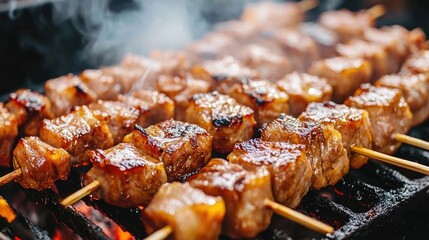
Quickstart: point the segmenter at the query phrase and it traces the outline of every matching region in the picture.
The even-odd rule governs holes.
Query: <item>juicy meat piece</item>
[[[238,164],[249,170],[257,168],[264,168],[268,169],[271,175],[271,182],[275,201],[292,208],[298,206],[302,198],[308,191],[311,184],[312,169],[306,157],[304,145],[296,145],[288,143],[278,142],[268,142],[257,139],[251,139],[249,141],[237,144],[234,148],[233,152],[228,155],[228,161]]]
[[[147,233],[150,234],[160,229],[165,226],[170,226],[173,230],[172,236],[177,240],[217,240],[221,231],[222,223],[225,213],[225,204],[222,198],[209,196],[200,190],[192,187],[187,183],[179,183],[167,183],[163,185],[155,195],[153,199],[143,213],[143,220]]]
[[[67,179],[70,171],[71,159],[70,155],[63,149],[53,147],[34,136],[32,137],[27,137],[20,139],[13,153],[13,164],[15,169],[21,170],[21,176],[15,180],[25,188],[29,188],[41,191],[50,188],[57,179],[65,180]]]
[[[113,146],[113,139],[108,127],[107,119],[109,118],[101,113],[103,112],[91,110],[87,106],[83,106],[66,115],[49,120],[46,119],[42,122],[39,135],[42,140],[43,141],[57,148],[64,148],[71,156],[71,160],[73,165],[87,164],[89,158],[88,154],[89,150],[96,149],[105,149]]]
[[[170,69],[166,68],[161,61],[155,59],[156,57],[156,53],[154,58],[148,58],[130,54],[125,56],[124,56],[120,64],[121,67],[125,68],[125,72],[126,71],[133,73],[128,80],[123,82],[124,92],[127,92],[131,90],[137,90],[143,88],[153,88],[156,79],[161,75],[166,74],[171,74]],[[134,76],[136,78],[131,78]],[[161,59],[161,56],[158,57]]]
[[[285,76],[276,83],[277,87],[282,91],[286,92],[289,97],[289,102],[290,114],[294,116],[299,116],[306,109],[307,105],[311,102],[321,102],[331,100],[332,94],[332,87],[328,83],[326,79],[311,75],[310,74],[294,72]]]
[[[100,181],[100,186],[91,194],[94,199],[102,199],[112,205],[126,208],[128,207],[143,206],[147,205],[156,193],[163,183],[167,181],[166,173],[163,164],[157,160],[149,156],[143,154],[135,147],[131,144],[122,143],[105,150],[97,149],[89,152],[90,160],[94,166],[84,175],[83,184],[85,186],[96,180]]]
[[[248,140],[252,137],[254,132],[253,128],[256,126],[256,122],[254,118],[254,112],[251,108],[238,104],[237,101],[230,97],[222,95],[217,92],[212,92],[210,93],[193,95],[190,100],[190,104],[186,111],[186,121],[197,125],[205,129],[213,138],[213,149],[220,153],[227,153],[231,151],[236,143]]]
[[[190,75],[170,76],[163,75],[156,81],[157,90],[162,93],[166,95],[174,101],[175,105],[174,118],[181,121],[185,121],[186,109],[189,105],[189,100],[192,95],[199,93],[206,93],[210,91],[211,85],[206,81],[194,78]]]
[[[141,89],[129,95],[119,95],[118,100],[136,108],[140,111],[140,115],[137,122],[140,126],[145,127],[167,120],[173,118],[174,114],[174,102],[164,94],[157,92],[157,91]]]
[[[400,90],[402,94],[409,106],[413,114],[413,118],[412,125],[415,126],[420,124],[424,122],[429,116],[429,80],[427,75],[423,74],[415,74],[399,73],[401,74],[386,75],[381,78],[375,82],[375,86],[379,86],[391,88]]]
[[[320,24],[311,22],[306,22],[300,25],[300,31],[304,34],[313,39],[313,40],[317,45],[320,52],[321,58],[326,58],[333,57],[337,55],[335,49],[336,45],[340,42],[338,35],[333,31],[325,27]]]
[[[96,99],[108,100],[112,100],[116,99],[121,92],[122,88],[121,84],[111,75],[106,74],[101,70],[95,69],[93,70],[87,70],[83,71],[80,75],[82,82],[86,84],[96,95]]]
[[[388,154],[392,154],[400,147],[400,142],[394,140],[394,133],[406,134],[410,130],[412,121],[412,114],[408,105],[402,96],[400,90],[381,87],[375,87],[368,84],[364,84],[354,93],[356,94],[344,102],[348,106],[366,110],[368,112],[371,123],[373,143],[373,150]]]
[[[311,187],[315,189],[319,189],[328,185],[334,185],[349,171],[349,159],[347,155],[347,151],[343,146],[341,134],[332,126],[328,125],[324,125],[311,121],[303,121],[283,114],[281,117],[269,124],[265,125],[261,133],[261,139],[265,141],[281,142],[285,142],[293,144],[301,144],[305,146],[306,155],[312,167],[312,172]]]
[[[188,176],[196,172],[201,168],[206,165],[210,158],[212,149],[212,138],[204,129],[193,124],[172,120],[168,120],[144,129],[138,125],[135,126],[135,130],[124,138],[124,142],[132,143],[141,151],[145,154],[153,157],[163,162],[164,164],[169,181],[185,181]]]
[[[157,61],[161,63],[162,69],[162,74],[167,75],[176,75],[181,73],[189,68],[189,63],[184,52],[174,51],[162,51],[156,50],[158,51],[152,51],[150,54],[150,58]],[[157,78],[153,79],[156,80]]]
[[[406,60],[401,69],[402,72],[405,72],[413,74],[424,74],[429,75],[429,50],[423,50],[413,54]]]
[[[368,158],[358,154],[352,153],[350,149],[353,145],[371,149],[372,145],[372,138],[371,125],[368,112],[364,110],[348,107],[342,104],[336,104],[332,102],[326,102],[322,103],[310,103],[305,112],[299,116],[300,120],[305,121],[314,121],[326,125],[330,125],[340,132],[344,146],[347,150],[350,161],[350,166],[353,168],[359,168],[367,162]]]
[[[87,107],[92,110],[98,110],[104,113],[108,116],[107,123],[113,139],[115,144],[122,142],[124,136],[128,134],[133,130],[136,123],[140,115],[140,111],[136,108],[122,102],[116,101],[107,101],[99,100],[95,103],[92,103]]]
[[[3,103],[0,103],[0,166],[6,167],[10,166],[10,158],[13,145],[18,134],[18,124],[15,115],[8,111],[8,109],[4,107]]]
[[[68,113],[73,107],[77,106],[86,105],[95,101],[96,101],[97,97],[96,93],[92,90],[77,76],[71,74],[57,78],[49,80],[45,83],[44,88],[46,95],[51,102],[52,106],[52,110],[55,116],[60,116]]]
[[[251,171],[247,171],[239,165],[228,162],[222,159],[212,159],[207,166],[203,168],[200,172],[190,178],[189,182],[191,186],[200,189],[209,195],[222,197],[226,205],[226,214],[223,223],[222,229],[224,234],[232,238],[252,238],[269,226],[272,212],[264,206],[265,199],[273,200],[270,178],[270,173],[265,169],[258,169]]]
[[[255,118],[259,127],[277,118],[280,114],[289,112],[288,95],[284,92],[278,90],[274,84],[266,80],[253,80],[243,79],[229,87],[224,86],[221,82],[218,87],[218,91],[223,94],[226,94],[233,98],[239,103],[249,107],[253,109],[255,113]]]
[[[366,83],[370,81],[372,74],[372,68],[368,61],[359,58],[355,59],[351,59],[343,57],[335,57],[317,61],[313,63],[309,70],[309,73],[327,79],[328,83],[332,86],[333,90],[333,100],[336,102],[342,102],[354,92],[362,83]]]
[[[202,61],[219,59],[227,55],[231,48],[236,45],[234,38],[228,34],[221,32],[215,32],[213,33],[209,33],[205,35],[203,39],[192,43],[187,47],[187,54],[190,58],[191,63],[194,64],[201,63]]]
[[[294,2],[281,3],[270,1],[264,1],[259,3],[255,3],[247,5],[243,11],[241,18],[242,21],[247,22],[260,27],[272,27],[276,28],[289,27],[295,27],[303,21],[304,17],[302,10],[298,4]]]
[[[129,92],[134,85],[139,82],[141,85],[144,85],[145,81],[140,82],[143,77],[145,73],[145,69],[143,69],[135,67],[130,67],[118,65],[114,66],[106,67],[100,69],[100,70],[104,76],[109,76],[113,78],[115,83],[119,84],[120,86],[120,93],[125,93]]]
[[[5,106],[15,117],[18,125],[23,135],[28,136],[34,136],[38,135],[39,131],[40,125],[43,119],[50,119],[54,117],[49,99],[43,95],[28,89],[21,89],[9,95],[9,100]]]

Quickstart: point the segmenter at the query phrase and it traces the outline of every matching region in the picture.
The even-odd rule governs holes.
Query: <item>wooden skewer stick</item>
[[[306,12],[318,6],[319,4],[319,0],[304,0],[300,2],[299,1],[298,5],[301,10],[301,12]]]
[[[350,151],[363,155],[372,159],[384,162],[393,165],[403,168],[407,169],[427,175],[429,175],[429,167],[421,164],[410,161],[405,160],[385,154],[374,151],[370,149],[365,148],[356,146],[352,146]]]
[[[166,226],[158,230],[147,237],[143,240],[162,240],[167,238],[173,231],[172,227],[168,226]]]
[[[67,197],[63,200],[62,199],[61,204],[65,207],[66,207],[70,206],[83,198],[87,196],[95,190],[100,186],[100,182],[98,180],[94,180],[94,181]]]
[[[367,10],[368,14],[372,17],[371,18],[375,20],[376,19],[384,15],[386,11],[385,6],[381,4],[378,4],[372,7]]]
[[[308,228],[323,234],[332,233],[334,232],[334,228],[328,225],[317,220],[307,216],[303,214],[285,206],[275,202],[268,199],[264,199],[264,205],[271,210],[279,215],[280,215],[286,218],[302,225]]]
[[[0,178],[0,186],[4,185],[16,179],[20,176],[21,176],[21,169],[15,169],[15,170],[1,177]]]
[[[408,144],[414,146],[419,147],[426,150],[429,150],[429,142],[413,137],[398,133],[394,135],[394,139],[400,142]]]

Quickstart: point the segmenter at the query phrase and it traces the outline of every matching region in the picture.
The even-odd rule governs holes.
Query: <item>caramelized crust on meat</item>
[[[402,72],[405,72],[413,74],[424,74],[429,75],[429,50],[422,50],[413,54],[406,60],[401,69]]]
[[[372,74],[372,68],[368,61],[359,58],[355,59],[351,59],[343,57],[335,57],[317,61],[313,63],[309,70],[309,73],[327,79],[328,83],[332,86],[333,90],[333,100],[336,102],[342,102],[354,92],[361,84],[369,82]]]
[[[136,108],[122,102],[116,101],[108,101],[98,100],[97,102],[91,104],[87,107],[92,110],[98,110],[102,112],[108,116],[107,123],[113,139],[115,144],[122,142],[123,138],[133,130],[136,123],[140,115],[140,111]]]
[[[114,65],[116,66],[105,67],[100,69],[100,70],[104,76],[109,76],[113,78],[115,83],[119,84],[120,86],[120,92],[122,93],[126,93],[130,91],[132,87],[142,79],[145,73],[145,69],[142,69],[137,67],[131,66],[133,67],[129,67],[126,65]],[[140,85],[144,85],[145,80],[144,82]]]
[[[279,80],[276,84],[279,89],[287,93],[289,97],[289,102],[290,114],[294,116],[299,116],[306,109],[307,105],[311,102],[320,102],[327,101],[331,100],[332,94],[332,87],[330,86],[325,78],[321,78],[309,74],[303,73],[294,72],[285,76],[285,77]]]
[[[271,123],[264,126],[261,133],[261,139],[265,141],[281,142],[285,142],[293,144],[303,144],[306,148],[306,155],[312,167],[312,172],[311,187],[315,189],[319,189],[328,185],[334,185],[349,171],[349,160],[346,149],[344,148],[341,135],[333,126],[320,124],[312,121],[304,121],[285,115],[283,115]]]
[[[232,47],[236,45],[235,39],[231,36],[225,33],[221,32],[212,32],[205,35],[201,40],[191,43],[187,48],[187,56],[190,57],[191,64],[198,64],[203,61],[220,59],[221,58],[228,54]]]
[[[251,139],[251,140],[241,143],[235,145],[233,152],[228,155],[228,161],[238,164],[249,170],[257,168],[264,168],[268,169],[271,175],[271,182],[275,201],[292,208],[298,206],[302,198],[308,191],[311,184],[312,170],[305,153],[305,145],[296,145],[288,143],[278,142],[268,142],[257,139]]]
[[[341,133],[343,144],[347,151],[350,162],[350,166],[353,168],[359,168],[367,162],[368,158],[351,152],[350,148],[354,145],[366,148],[371,149],[372,145],[372,138],[371,125],[368,112],[364,110],[348,107],[342,104],[336,104],[332,102],[325,102],[323,103],[312,103],[307,107],[306,111],[299,116],[300,120],[307,121],[314,121],[326,125],[331,125]]]
[[[268,27],[268,26],[277,28],[286,27],[293,27],[297,25],[303,21],[304,17],[303,13],[298,3],[292,2],[282,3],[271,1],[264,1],[259,3],[248,4],[243,11],[241,18],[242,21],[251,23],[251,24],[262,27]]]
[[[87,164],[89,158],[88,151],[94,149],[105,149],[113,146],[113,139],[107,124],[108,117],[101,112],[92,110],[85,106],[81,106],[69,114],[50,120],[46,119],[42,122],[39,135],[42,140],[43,141],[57,148],[64,148],[71,156],[73,165]]]
[[[95,69],[93,70],[87,70],[83,71],[80,75],[82,82],[86,84],[91,90],[95,92],[97,99],[106,100],[112,100],[116,99],[119,94],[121,93],[122,89],[121,83],[115,79],[112,75],[108,75],[102,70]]]
[[[163,164],[157,160],[149,156],[143,154],[135,147],[131,144],[122,143],[105,150],[97,149],[89,152],[90,160],[94,165],[85,175],[83,179],[83,185],[87,185],[96,180],[100,181],[100,186],[91,194],[94,199],[102,199],[112,205],[127,208],[127,207],[144,206],[148,204],[161,186],[167,179]]]
[[[408,105],[405,101],[400,91],[395,89],[391,89],[382,87],[375,87],[368,84],[364,84],[354,93],[356,94],[344,102],[348,106],[366,110],[369,114],[371,122],[373,145],[373,150],[388,154],[392,154],[399,148],[400,143],[393,138],[395,133],[405,134],[410,130],[412,121],[412,114]]]
[[[16,120],[22,134],[26,136],[34,136],[38,135],[39,131],[40,125],[43,119],[50,119],[54,117],[54,115],[51,109],[51,104],[48,98],[36,92],[32,91],[28,89],[21,89],[9,95],[9,100],[5,106],[11,113],[15,115]]]
[[[157,51],[152,51],[150,54],[150,59],[157,61],[161,64],[162,70],[162,74],[171,76],[180,74],[183,72],[188,70],[189,66],[189,62],[184,52],[176,51],[165,51],[155,50]],[[155,81],[158,77],[154,79]]]
[[[69,154],[64,149],[53,147],[42,141],[37,137],[26,137],[19,140],[17,145],[13,153],[13,164],[15,169],[21,170],[21,176],[15,180],[25,188],[29,188],[41,191],[51,187],[57,179],[66,180],[70,172],[71,158]]]
[[[222,229],[224,234],[232,238],[252,238],[262,231],[266,229],[269,225],[272,212],[264,206],[264,199],[273,199],[269,172],[263,168],[252,171],[247,171],[239,165],[228,162],[222,159],[212,159],[207,166],[203,168],[200,172],[190,178],[189,182],[191,186],[200,189],[210,196],[220,196],[224,199],[226,206],[226,214],[224,220]]]
[[[146,90],[142,89],[135,92],[131,95],[119,95],[118,100],[136,108],[140,111],[140,115],[136,123],[143,127],[147,127],[154,124],[173,118],[174,114],[174,102],[164,94],[151,90]]]
[[[0,166],[6,167],[10,166],[10,158],[13,145],[18,134],[18,125],[17,120],[14,114],[10,113],[7,108],[4,107],[3,103],[0,103]]]
[[[68,113],[73,107],[77,106],[86,105],[93,102],[97,100],[97,94],[92,90],[84,83],[83,83],[79,77],[69,74],[64,76],[54,79],[49,80],[45,83],[44,88],[46,95],[51,102],[52,106],[52,110],[55,116],[60,116]]]
[[[124,138],[124,142],[132,143],[143,153],[158,159],[164,163],[169,181],[185,181],[188,176],[196,172],[201,168],[206,165],[210,158],[212,147],[212,137],[202,128],[196,125],[173,120],[168,120],[144,129],[138,125],[135,126],[135,130]]]
[[[222,223],[225,212],[225,204],[222,198],[209,196],[200,190],[192,187],[187,183],[165,183],[155,195],[153,199],[143,213],[143,222],[148,235],[165,226],[172,226],[174,239],[179,240],[217,240],[221,231]]]
[[[231,151],[236,143],[248,140],[252,137],[254,132],[253,128],[256,126],[256,122],[254,118],[254,112],[251,108],[238,104],[236,100],[227,96],[219,94],[218,92],[210,92],[212,93],[201,94],[197,94],[191,97],[189,106],[186,111],[186,121],[197,125],[207,130],[210,135],[213,136],[213,149],[218,152],[223,153],[227,153]]]
[[[317,46],[320,52],[321,58],[328,58],[333,57],[337,55],[335,49],[340,40],[338,36],[335,32],[330,29],[325,27],[320,24],[312,22],[306,22],[301,24],[300,25],[300,31],[304,34],[313,39]]]

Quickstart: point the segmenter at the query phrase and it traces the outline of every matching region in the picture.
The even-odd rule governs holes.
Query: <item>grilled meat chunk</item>
[[[93,102],[97,100],[97,94],[92,90],[77,76],[71,74],[54,79],[49,80],[45,83],[44,88],[46,95],[51,102],[52,106],[52,110],[55,116],[61,116],[65,114],[69,113],[73,106],[77,106],[86,105]]]
[[[334,185],[349,171],[349,160],[346,149],[344,148],[341,135],[333,126],[320,124],[312,121],[303,121],[283,114],[281,117],[269,124],[265,125],[261,133],[261,139],[265,141],[281,142],[285,142],[293,144],[302,144],[306,147],[305,151],[312,168],[311,188],[319,189],[328,185]]]
[[[196,172],[201,168],[206,165],[210,158],[212,147],[212,138],[204,129],[193,124],[172,120],[168,120],[144,129],[138,125],[135,126],[135,130],[124,138],[124,142],[132,143],[141,151],[145,154],[153,157],[163,162],[166,170],[169,181],[185,181],[188,176]]]
[[[37,138],[39,137],[27,137],[20,139],[13,153],[13,164],[15,169],[21,170],[21,176],[15,180],[25,188],[29,188],[41,191],[51,187],[57,179],[66,180],[70,172],[71,158],[69,154],[64,149],[53,147]]]
[[[108,117],[99,111],[90,110],[87,106],[83,106],[66,115],[49,120],[46,119],[42,122],[39,135],[42,140],[43,141],[57,148],[64,148],[71,156],[71,160],[73,165],[87,164],[89,158],[88,151],[94,149],[105,149],[113,146],[114,142],[107,123]]]
[[[179,183],[167,183],[163,185],[155,195],[153,199],[143,213],[143,220],[147,233],[150,234],[163,227],[168,226],[172,227],[174,239],[179,240],[217,240],[221,231],[222,221],[225,214],[225,204],[222,198],[209,196],[200,190],[192,187],[187,183]]]
[[[9,100],[5,106],[11,113],[15,115],[16,120],[22,134],[26,136],[34,136],[38,135],[39,131],[40,125],[43,119],[50,119],[54,117],[49,99],[41,94],[35,92],[28,89],[21,89],[9,95]]]
[[[228,54],[232,47],[236,45],[234,38],[228,34],[221,32],[216,32],[212,33],[209,33],[205,35],[203,39],[192,43],[187,47],[187,56],[189,56],[192,64],[197,64],[203,61],[212,60],[216,60],[221,58]]]
[[[326,125],[331,125],[341,133],[343,144],[347,151],[350,162],[350,166],[353,168],[359,168],[367,162],[368,158],[351,152],[350,148],[354,145],[371,149],[372,145],[372,138],[371,125],[368,112],[364,110],[348,107],[342,104],[336,104],[332,102],[325,102],[323,103],[310,103],[305,112],[304,112],[298,117],[303,121],[314,121]]]
[[[163,75],[167,75],[171,76],[180,74],[188,69],[190,64],[184,52],[176,51],[162,51],[156,50],[158,51],[152,51],[150,54],[150,59],[157,61],[161,64],[162,70],[161,74],[159,76]],[[155,80],[159,77],[156,77],[156,78],[152,80]]]
[[[250,238],[254,237],[260,232],[266,229],[269,225],[272,212],[264,206],[264,199],[273,199],[270,180],[270,173],[265,169],[259,169],[252,171],[247,171],[239,165],[228,162],[222,159],[212,159],[207,166],[203,168],[200,172],[190,178],[189,181],[190,185],[203,191],[207,194],[213,196],[219,196],[224,199],[226,206],[226,213],[222,228],[224,234],[232,238]]]
[[[115,144],[122,142],[124,136],[128,134],[133,130],[136,123],[140,115],[140,111],[136,108],[122,102],[116,101],[107,101],[99,100],[95,103],[92,103],[87,107],[92,110],[98,110],[104,113],[108,116],[107,123],[113,139]]]
[[[410,130],[412,122],[412,114],[408,105],[399,90],[380,87],[375,87],[368,84],[363,84],[355,93],[355,95],[346,100],[345,104],[349,106],[361,109],[365,109],[368,112],[371,123],[373,143],[373,150],[388,154],[393,154],[399,147],[401,143],[393,139],[394,134],[398,133],[405,134]]]
[[[106,100],[112,100],[116,99],[119,94],[121,93],[122,89],[121,83],[115,79],[112,75],[105,74],[105,71],[96,69],[92,70],[87,70],[83,71],[80,75],[80,79],[97,95],[97,99]]]
[[[372,68],[368,61],[359,58],[355,59],[351,59],[342,57],[335,57],[317,61],[313,63],[309,70],[309,73],[327,79],[328,83],[332,86],[333,90],[333,100],[336,102],[343,102],[348,96],[352,95],[355,90],[362,84],[370,81],[372,74]]]
[[[145,75],[145,69],[143,69],[136,67],[128,67],[126,64],[125,66],[121,65],[114,65],[116,66],[104,67],[100,69],[100,70],[104,76],[107,76],[113,78],[115,83],[120,85],[120,93],[125,94],[123,93],[128,93],[135,84],[138,83],[143,86],[146,80],[144,78],[143,84],[138,81],[142,81],[142,79]]]
[[[87,185],[96,180],[100,181],[100,186],[91,194],[94,199],[102,199],[112,205],[126,208],[128,207],[143,206],[147,205],[156,193],[163,183],[167,182],[167,178],[163,163],[149,156],[143,154],[135,147],[131,144],[121,143],[106,150],[97,149],[89,152],[90,160],[94,166],[84,175],[83,181],[83,185]]]
[[[311,184],[312,170],[305,153],[305,146],[279,142],[268,142],[257,139],[252,139],[242,143],[236,144],[233,151],[227,157],[228,161],[238,164],[249,170],[257,168],[264,168],[268,169],[271,175],[271,182],[275,201],[292,208],[298,206],[302,198],[308,191]]]
[[[313,39],[317,46],[320,52],[320,58],[328,58],[333,57],[337,55],[335,49],[340,40],[337,34],[333,31],[325,27],[320,24],[311,22],[306,22],[300,25],[300,31],[304,34]]]
[[[256,122],[254,118],[254,112],[251,108],[238,104],[237,101],[230,97],[222,95],[217,92],[210,92],[212,93],[201,94],[197,94],[191,97],[189,106],[186,111],[186,121],[197,125],[205,129],[213,138],[213,149],[218,152],[223,153],[227,153],[231,151],[236,143],[248,140],[252,137],[254,132],[253,128],[256,126]]]
[[[429,50],[422,50],[411,55],[404,63],[401,69],[402,73],[403,72],[414,74],[424,74],[429,75]]]
[[[276,83],[277,87],[282,91],[286,92],[289,97],[289,104],[290,114],[294,116],[299,116],[306,109],[307,105],[311,102],[321,102],[331,100],[332,94],[332,87],[330,86],[325,78],[321,78],[309,74],[303,73],[294,72],[285,76]]]
[[[3,103],[0,103],[0,166],[6,167],[10,165],[10,159],[13,143],[14,145],[15,140],[18,135],[18,124],[15,115],[8,111],[8,109],[4,107]]]
[[[119,95],[118,100],[136,108],[140,111],[140,115],[136,123],[143,127],[147,127],[154,124],[173,118],[174,114],[174,102],[164,94],[157,92],[158,91],[140,89],[131,95]]]
[[[260,27],[273,27],[275,28],[292,27],[296,26],[302,22],[304,17],[303,13],[298,3],[292,2],[282,3],[271,1],[264,1],[259,3],[248,4],[243,11],[241,18],[242,21],[247,22]]]

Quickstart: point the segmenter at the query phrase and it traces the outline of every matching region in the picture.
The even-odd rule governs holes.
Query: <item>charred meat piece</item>
[[[429,75],[429,50],[422,50],[411,55],[404,63],[401,69],[402,73],[403,72],[414,74],[424,74]]]
[[[189,105],[189,100],[192,95],[199,93],[207,93],[210,91],[211,85],[206,81],[194,78],[190,75],[170,76],[163,75],[156,81],[157,90],[162,93],[166,95],[174,101],[175,105],[174,113],[174,118],[181,121],[185,121],[186,110]]]
[[[281,3],[272,1],[264,1],[259,3],[255,3],[247,5],[243,11],[241,18],[242,21],[247,22],[260,27],[272,27],[276,28],[289,27],[295,27],[303,21],[304,17],[302,10],[298,4],[294,2]]]
[[[354,92],[361,84],[369,82],[371,78],[372,74],[372,68],[369,62],[363,59],[358,58],[356,59],[351,59],[343,57],[335,57],[317,61],[313,63],[309,70],[310,74],[318,76],[322,78],[326,78],[329,84],[333,89],[333,100],[336,102],[342,102]]]
[[[101,113],[103,112],[91,110],[87,106],[83,106],[66,115],[49,120],[46,119],[42,122],[39,135],[42,140],[43,141],[57,148],[64,148],[71,156],[71,160],[73,165],[87,164],[89,159],[88,154],[89,150],[96,149],[106,149],[113,146],[113,139],[108,127],[107,119],[109,118]]]
[[[86,84],[96,95],[97,99],[106,100],[112,100],[116,99],[119,94],[121,93],[122,89],[121,83],[115,79],[112,75],[105,74],[102,70],[95,69],[93,70],[87,70],[83,71],[80,75],[82,82]]]
[[[230,97],[222,95],[217,92],[210,92],[212,93],[201,94],[197,94],[191,97],[189,106],[186,111],[186,121],[197,125],[205,129],[213,138],[213,149],[220,153],[227,153],[231,151],[236,143],[248,140],[252,137],[254,132],[253,128],[256,126],[256,122],[254,118],[254,112],[251,108],[238,104],[237,101]]]
[[[299,116],[306,109],[307,105],[311,102],[321,102],[331,100],[332,94],[332,87],[330,86],[325,78],[321,78],[309,74],[303,73],[294,72],[285,76],[276,83],[277,87],[282,91],[286,92],[289,97],[289,102],[290,114],[294,116]]]
[[[222,159],[212,159],[207,166],[203,168],[200,172],[190,178],[189,181],[190,185],[203,191],[207,194],[213,196],[219,196],[224,199],[226,206],[226,214],[224,220],[222,229],[224,234],[232,238],[252,238],[262,231],[266,229],[269,225],[272,214],[270,210],[265,207],[264,202],[265,199],[273,199],[270,180],[270,174],[267,170],[262,168],[251,171],[247,171],[239,165],[228,162]]]
[[[236,44],[235,39],[227,33],[219,32],[215,32],[213,33],[209,33],[205,35],[203,39],[192,43],[187,47],[187,56],[190,57],[191,64],[197,64],[203,61],[212,60],[216,60],[221,58],[228,54],[228,53]]]
[[[141,151],[145,154],[153,157],[163,162],[166,170],[169,181],[185,181],[188,176],[196,172],[201,168],[206,165],[210,158],[212,147],[212,138],[204,129],[193,124],[172,120],[168,120],[144,129],[138,125],[135,126],[135,130],[124,138],[124,142],[132,143]]]
[[[173,118],[174,114],[174,102],[164,94],[151,90],[144,90],[142,89],[135,92],[130,95],[119,95],[118,100],[136,108],[140,111],[140,115],[136,123],[143,127],[147,127],[154,124]]]
[[[313,40],[317,45],[320,52],[320,58],[328,58],[333,57],[337,55],[335,49],[336,45],[340,42],[338,35],[333,31],[325,27],[320,24],[311,22],[306,22],[300,25],[300,31],[304,34],[313,39]]]
[[[53,147],[37,138],[39,137],[27,137],[20,139],[13,153],[13,164],[15,169],[21,170],[21,176],[15,180],[25,188],[29,188],[41,191],[51,187],[57,179],[66,180],[70,172],[71,158],[65,149]]]
[[[77,76],[71,74],[57,78],[49,80],[45,83],[44,88],[46,95],[51,102],[52,106],[52,110],[55,116],[61,116],[70,112],[71,108],[77,106],[86,105],[90,103],[95,102],[97,98],[97,94],[92,90]]]
[[[83,185],[87,185],[96,180],[100,181],[100,186],[91,194],[94,199],[102,199],[112,205],[126,208],[128,207],[143,206],[147,205],[156,193],[163,183],[167,181],[164,165],[157,160],[149,156],[143,154],[135,147],[131,144],[122,143],[105,150],[97,149],[89,152],[90,160],[94,166],[86,173],[83,179]]]
[[[225,203],[221,197],[214,197],[206,195],[203,191],[192,187],[187,183],[174,183],[167,183],[163,185],[155,195],[153,199],[143,213],[143,222],[148,235],[163,227],[168,226],[172,227],[174,239],[179,240],[217,240],[221,231],[222,223],[225,213]]]
[[[241,143],[235,145],[233,152],[229,154],[227,158],[229,162],[238,164],[249,170],[257,168],[264,168],[268,169],[271,175],[271,182],[275,201],[292,208],[298,206],[302,198],[308,191],[311,184],[312,170],[305,153],[305,146],[281,142],[268,142],[257,139],[251,139],[251,140]]]
[[[107,76],[113,78],[115,83],[119,84],[120,86],[120,92],[123,93],[128,93],[135,84],[140,82],[145,75],[145,69],[143,69],[136,67],[130,67],[118,65],[114,65],[116,66],[104,67],[100,69],[100,70],[104,76]],[[145,80],[144,82],[140,85],[144,85]]]
[[[92,103],[87,107],[92,110],[98,110],[104,113],[108,116],[107,123],[113,139],[115,144],[122,142],[124,136],[128,134],[133,130],[136,123],[140,115],[140,111],[136,108],[122,102],[116,101],[107,101],[99,100],[95,103]]]
[[[397,89],[401,91],[403,96],[408,104],[413,114],[413,118],[412,125],[415,126],[420,124],[424,122],[429,116],[429,80],[427,75],[423,74],[415,74],[399,73],[401,74],[386,75],[381,78],[375,82],[375,86],[379,86]]]
[[[10,159],[11,155],[12,147],[18,134],[18,123],[15,115],[8,111],[8,109],[4,107],[3,103],[0,103],[0,166],[6,167],[10,166]]]
[[[350,161],[350,166],[353,168],[359,168],[367,162],[368,158],[351,152],[350,148],[354,145],[366,148],[371,149],[372,145],[372,138],[371,125],[368,112],[364,110],[348,107],[342,104],[336,104],[332,102],[325,102],[323,103],[312,103],[307,107],[306,111],[299,116],[300,120],[305,121],[314,121],[326,125],[330,125],[340,132],[344,146],[347,150]]]
[[[11,113],[15,115],[16,120],[22,134],[26,136],[34,136],[38,135],[39,131],[40,125],[43,119],[50,119],[54,117],[49,99],[45,96],[36,92],[32,91],[28,89],[21,89],[9,95],[9,100],[5,106]]]
[[[265,141],[281,142],[285,142],[293,144],[301,144],[305,146],[306,155],[312,167],[312,172],[311,187],[315,189],[319,189],[328,185],[334,185],[349,171],[349,160],[346,149],[344,148],[341,135],[333,126],[320,124],[312,121],[304,121],[285,115],[283,115],[271,123],[264,126],[261,135],[261,139]]]
[[[368,84],[364,84],[354,93],[356,94],[344,102],[348,106],[366,110],[368,112],[371,123],[373,143],[373,150],[388,154],[392,154],[400,147],[400,142],[394,140],[394,133],[406,134],[410,130],[412,122],[412,114],[408,105],[402,96],[400,90],[386,88],[384,87],[375,87]]]

